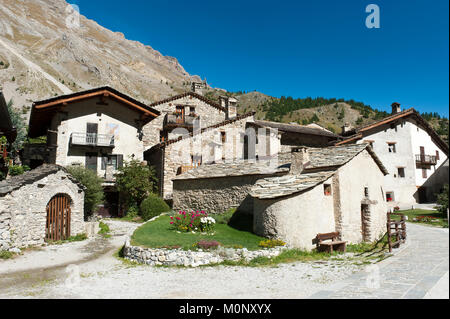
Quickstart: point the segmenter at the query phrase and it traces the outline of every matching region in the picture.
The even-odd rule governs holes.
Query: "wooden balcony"
[[[101,147],[109,147],[114,148],[115,146],[114,135],[101,134],[91,133],[72,133],[71,136],[71,142],[70,140],[71,145]]]
[[[164,126],[167,127],[167,126],[172,127],[186,127],[191,128],[194,126],[194,122],[195,120],[200,118],[199,116],[195,114],[185,115],[181,113],[173,113],[171,114],[167,114],[164,120]]]
[[[416,164],[425,165],[435,165],[437,164],[437,160],[436,156],[428,155],[417,154],[415,157],[416,157]]]

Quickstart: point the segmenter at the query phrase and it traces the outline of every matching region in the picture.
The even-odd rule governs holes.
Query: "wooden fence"
[[[392,252],[392,248],[396,248],[400,246],[400,244],[405,243],[407,235],[406,228],[406,216],[402,214],[398,213],[387,213],[387,232],[388,238],[389,252]],[[392,216],[400,216],[400,221],[396,220],[392,220]],[[394,241],[394,236],[396,241]]]

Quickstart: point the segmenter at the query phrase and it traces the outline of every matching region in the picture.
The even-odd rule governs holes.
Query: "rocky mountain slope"
[[[24,108],[24,114],[30,105],[31,101],[83,90],[94,87],[108,85],[145,102],[151,102],[185,90],[184,84],[189,82],[191,77],[178,62],[176,58],[164,56],[149,46],[125,39],[123,34],[111,31],[80,15],[79,27],[68,18],[75,16],[65,0],[0,0],[0,82],[6,97],[13,98],[15,107]]]
[[[111,31],[80,15],[78,24],[70,17],[76,17],[67,2],[63,0],[0,0],[0,85],[7,99],[13,99],[15,108],[19,109],[27,122],[32,102],[58,95],[80,91],[95,87],[109,85],[144,102],[149,103],[189,90],[189,82],[200,81],[200,77],[189,75],[175,58],[165,56],[151,47],[138,42],[125,39],[123,34]],[[333,104],[296,110],[280,117],[278,121],[305,124],[314,122],[338,134],[345,122],[357,127],[375,121],[375,114],[364,114],[347,103],[333,103]],[[234,96],[239,102],[239,112],[243,113],[255,110],[257,119],[267,119],[268,104],[276,98],[257,92],[240,92],[232,93],[210,87],[204,95],[213,100],[218,101],[220,95]],[[448,120],[431,119],[430,123],[441,131],[443,137],[448,141]]]

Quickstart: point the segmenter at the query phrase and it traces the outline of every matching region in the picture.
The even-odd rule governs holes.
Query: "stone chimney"
[[[391,105],[392,107],[392,114],[396,114],[401,112],[401,107],[399,103],[395,102]]]
[[[203,91],[206,87],[206,84],[202,82],[192,82],[191,85],[191,91],[200,95],[203,95]]]
[[[307,167],[310,163],[310,158],[308,150],[306,147],[301,147],[299,148],[294,148],[292,149],[291,158],[291,163],[290,174],[293,175],[298,175],[302,173],[305,167]]]
[[[343,135],[348,132],[352,129],[351,125],[349,123],[345,123],[343,127],[342,125],[342,133]]]
[[[229,120],[235,118],[237,115],[237,103],[238,101],[234,98],[231,97],[231,98],[224,96],[220,96],[220,105],[224,108],[226,109],[226,119]]]

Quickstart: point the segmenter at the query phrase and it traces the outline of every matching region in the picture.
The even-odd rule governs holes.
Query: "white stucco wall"
[[[139,140],[139,127],[136,122],[139,118],[139,113],[112,99],[107,100],[110,105],[97,105],[98,98],[96,98],[69,104],[64,110],[65,113],[58,113],[54,118],[52,122],[52,126],[58,133],[58,147],[56,151],[56,158],[55,163],[62,166],[78,163],[85,165],[86,152],[98,152],[97,166],[99,175],[104,177],[105,171],[101,169],[101,153],[108,154],[123,155],[125,161],[134,154],[134,159],[143,160],[143,142]],[[72,133],[86,133],[87,123],[94,123],[98,124],[98,134],[110,134],[114,135],[115,146],[112,150],[107,148],[75,146],[70,146],[70,138]],[[112,131],[112,126],[116,127]]]
[[[381,160],[390,174],[384,177],[384,188],[386,192],[394,192],[394,201],[388,203],[389,207],[411,205],[417,203],[418,199],[417,189],[426,182],[434,172],[447,158],[445,154],[432,140],[429,134],[423,129],[416,124],[414,120],[409,118],[402,121],[393,128],[389,124],[366,133],[358,143],[362,143],[365,141],[374,141],[373,146],[374,151]],[[425,146],[425,154],[435,156],[438,149],[440,153],[440,159],[436,167],[432,166],[427,172],[428,178],[426,179],[422,178],[422,170],[416,167],[415,155],[420,153],[420,146]],[[388,148],[388,142],[396,142],[396,153],[389,153]],[[402,166],[405,170],[405,178],[398,177],[398,168]]]
[[[362,222],[361,209],[362,201],[365,200],[365,189],[367,186],[369,193],[368,200],[372,203],[369,205],[370,211],[370,236],[369,241],[373,241],[377,239],[386,232],[387,205],[384,199],[384,193],[383,186],[384,178],[383,174],[369,153],[365,150],[338,170],[339,180],[339,185],[341,218],[342,222],[341,227],[342,240],[348,241],[352,243],[358,243],[363,240],[362,233]]]
[[[323,184],[320,184],[307,192],[284,198],[272,200],[266,200],[254,199],[254,232],[260,236],[269,237],[274,237],[282,240],[293,246],[301,249],[310,250],[314,248],[313,240],[318,233],[326,233],[335,231],[335,222],[333,204],[333,196],[324,196]],[[324,183],[331,184],[332,177]]]

